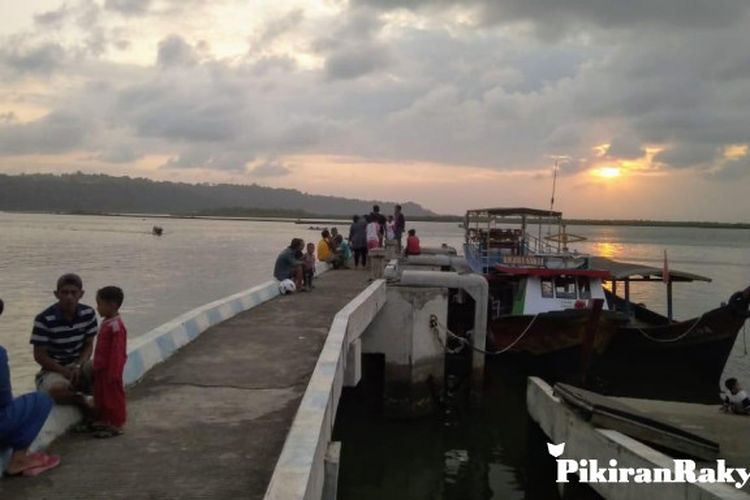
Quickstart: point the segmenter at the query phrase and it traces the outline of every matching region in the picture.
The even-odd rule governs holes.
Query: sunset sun
[[[610,179],[620,177],[622,173],[620,167],[602,167],[592,171],[592,174],[598,177]]]

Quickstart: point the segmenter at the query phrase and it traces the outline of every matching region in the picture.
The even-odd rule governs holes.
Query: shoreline
[[[285,222],[303,225],[307,224],[312,225],[349,223],[350,219],[346,216],[324,215],[311,214],[306,217],[298,217],[263,215],[232,216],[228,215],[180,214],[121,213],[86,211],[58,212],[38,211],[11,211],[5,210],[0,213],[20,214],[62,215],[99,216],[162,219],[187,219],[233,221],[274,222]],[[750,229],[750,223],[711,222],[703,221],[671,221],[649,220],[615,219],[564,219],[565,226],[612,226],[635,227],[665,227],[707,229]],[[429,216],[425,217],[415,216],[409,217],[409,221],[418,222],[428,222],[463,223],[463,216]]]

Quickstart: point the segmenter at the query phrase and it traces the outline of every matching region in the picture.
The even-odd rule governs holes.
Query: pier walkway
[[[50,451],[63,457],[61,466],[36,478],[8,478],[0,481],[0,498],[5,499],[145,499],[262,498],[334,316],[343,307],[367,286],[368,273],[362,271],[338,270],[322,274],[312,292],[278,297],[212,327],[165,362],[155,367],[136,385],[128,391],[128,422],[125,434],[117,438],[100,440],[87,435],[67,435],[55,442]]]

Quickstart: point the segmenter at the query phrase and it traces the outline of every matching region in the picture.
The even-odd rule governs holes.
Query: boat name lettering
[[[543,266],[545,260],[541,257],[535,256],[513,256],[509,255],[503,257],[503,263],[510,265],[537,266]]]

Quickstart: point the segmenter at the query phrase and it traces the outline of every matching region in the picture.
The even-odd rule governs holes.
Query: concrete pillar
[[[398,240],[385,240],[385,254],[386,260],[390,261],[391,259],[395,259],[399,257],[399,251]]]
[[[340,460],[341,442],[334,441],[329,443],[326,454],[324,464],[324,482],[321,500],[336,500]]]
[[[368,264],[370,272],[370,277],[374,280],[383,278],[383,271],[387,261],[384,249],[380,248],[369,250],[368,255]]]
[[[436,410],[436,399],[442,396],[445,366],[443,345],[430,326],[430,316],[435,315],[442,324],[447,324],[448,292],[447,288],[391,286],[387,288],[387,302],[362,336],[362,349],[364,353],[385,353],[384,407],[386,415],[401,418],[417,417],[429,414]]]

